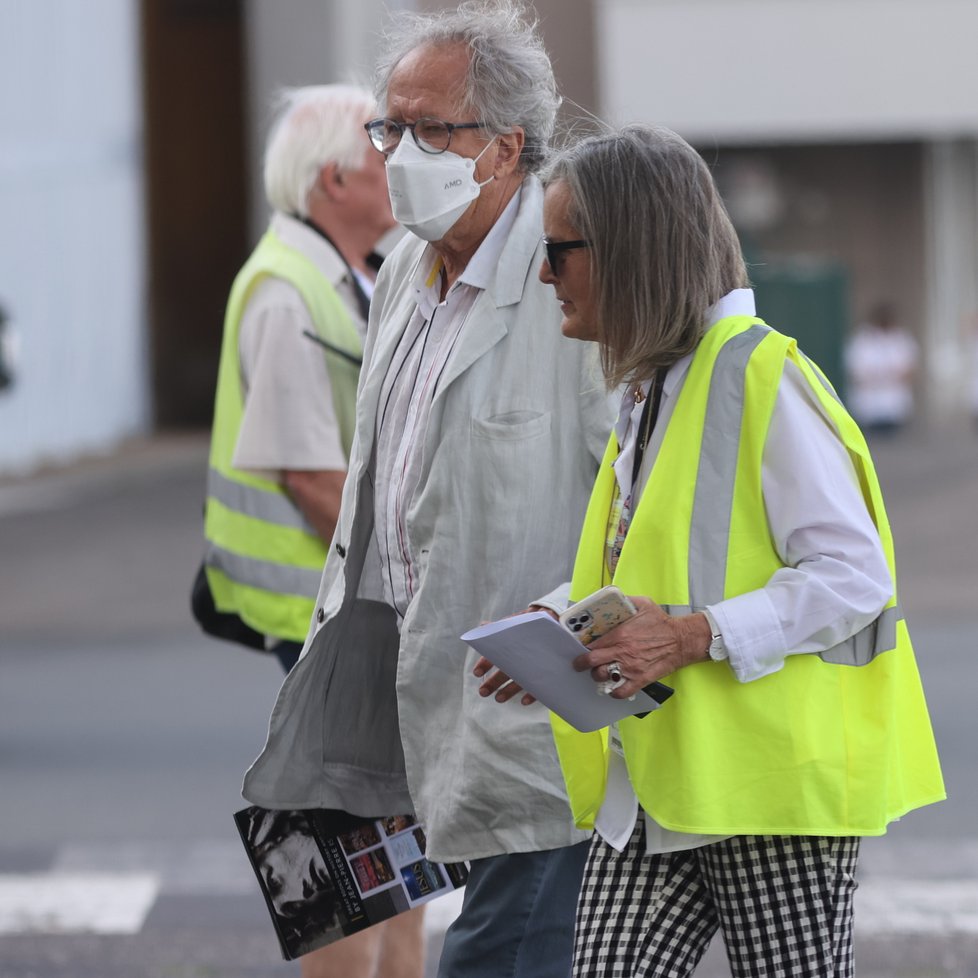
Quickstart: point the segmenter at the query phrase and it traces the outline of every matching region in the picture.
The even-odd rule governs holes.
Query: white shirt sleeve
[[[316,331],[304,303],[294,287],[280,279],[266,279],[258,285],[243,314],[239,336],[239,357],[244,387],[244,412],[232,465],[273,479],[284,469],[346,471],[347,465],[334,408],[326,359],[319,345],[303,333]]]
[[[568,609],[571,603],[570,598],[570,594],[571,582],[569,581],[561,584],[545,595],[530,602],[529,604],[550,610],[559,615]]]
[[[775,549],[786,566],[775,573],[764,587],[709,606],[722,632],[731,667],[740,681],[747,682],[781,670],[786,655],[820,652],[839,644],[875,620],[893,594],[893,586],[879,536],[866,507],[848,453],[798,368],[788,361],[780,386],[764,451],[762,481],[764,500]]]

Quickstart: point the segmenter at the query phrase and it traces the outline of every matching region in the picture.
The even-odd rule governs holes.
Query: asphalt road
[[[281,678],[277,662],[200,636],[188,618],[187,592],[199,558],[205,443],[198,437],[155,439],[112,456],[26,480],[0,482],[0,978],[224,978],[299,974],[296,966],[282,962],[233,826],[241,775],[263,741],[266,720]],[[905,818],[883,839],[865,841],[857,909],[860,973],[865,978],[978,977],[978,782],[975,760],[978,731],[973,702],[978,683],[978,571],[975,567],[978,515],[978,439],[966,429],[951,428],[877,445],[876,456],[897,539],[901,591],[933,715],[951,800]],[[99,877],[129,931],[73,933],[64,890],[72,881]],[[28,886],[33,898],[50,887],[61,893],[47,917],[17,918],[17,884]],[[432,958],[453,905],[434,905],[429,924]],[[727,975],[720,947],[714,947],[698,973],[703,978]]]

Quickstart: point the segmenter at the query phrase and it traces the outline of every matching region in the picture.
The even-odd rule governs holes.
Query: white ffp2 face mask
[[[408,230],[427,241],[438,241],[450,230],[492,177],[480,184],[474,177],[476,163],[496,138],[492,139],[474,160],[448,151],[438,154],[425,153],[405,131],[396,149],[386,160],[388,189],[394,218]]]

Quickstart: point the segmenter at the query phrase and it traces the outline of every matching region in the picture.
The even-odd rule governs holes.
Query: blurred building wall
[[[914,138],[926,133],[934,138],[978,130],[974,41],[978,28],[978,7],[973,0],[599,0],[602,26],[598,55],[608,108],[627,117],[651,117],[673,128],[682,128],[689,139],[713,139],[726,144]]]
[[[957,139],[937,139],[927,143],[925,161],[926,245],[928,390],[931,399],[946,414],[969,406],[972,414],[978,413],[974,399],[978,381],[972,374],[978,367],[973,353],[978,340],[978,138],[969,136]],[[978,92],[978,83],[973,83],[972,92]]]
[[[145,431],[150,421],[150,398],[147,384],[140,99],[137,6],[129,0],[0,2],[0,302],[15,325],[20,348],[14,384],[0,393],[0,473],[16,472],[111,446],[124,437]]]
[[[978,67],[973,44],[978,32],[978,2],[970,0],[597,0],[600,26],[596,40],[603,113],[613,122],[648,120],[674,127],[715,163],[733,211],[744,202],[764,227],[750,230],[762,257],[842,261],[851,273],[850,320],[854,324],[874,300],[894,299],[903,323],[918,335],[925,355],[920,400],[932,419],[965,412],[971,377],[970,341],[978,316],[975,279],[978,266]]]
[[[369,78],[387,9],[454,6],[451,0],[0,0],[0,304],[17,328],[20,353],[14,385],[0,391],[0,475],[112,447],[159,424],[208,424],[223,302],[233,274],[268,220],[260,183],[260,159],[275,93],[282,86]],[[925,346],[924,400],[936,417],[965,405],[968,333],[978,327],[978,67],[971,51],[978,27],[976,0],[534,0],[566,104],[565,122],[592,112],[612,122],[644,120],[670,124],[697,145],[713,164],[747,239],[761,256],[842,263],[850,271],[852,319],[888,291]],[[165,45],[148,48],[140,33],[140,11],[166,17]],[[241,22],[243,57],[214,41],[220,21]],[[200,229],[215,231],[213,246],[201,240]]]
[[[843,344],[848,330],[858,324],[872,306],[885,299],[897,309],[902,324],[921,337],[927,320],[925,257],[926,253],[925,158],[923,144],[916,142],[791,143],[787,145],[723,146],[698,144],[712,167],[747,252],[753,280],[761,284],[768,273],[806,268],[813,274],[838,267],[845,272],[846,292],[842,320],[823,323],[825,333],[833,335],[837,348]],[[788,308],[771,325],[799,338],[809,355],[815,355],[814,345],[797,330],[794,310]],[[770,309],[759,308],[760,315],[774,315]]]
[[[250,169],[246,148],[244,95],[245,62],[243,0],[140,0],[149,289],[148,293],[154,426],[169,429],[209,425],[212,416],[224,312],[231,282],[248,254],[247,175]]]
[[[279,92],[286,87],[339,82],[361,84],[372,88],[372,72],[379,40],[378,33],[385,20],[386,12],[414,7],[412,0],[361,0],[325,3],[321,0],[246,0],[246,41],[248,56],[247,98],[249,131],[249,158],[253,161],[250,200],[251,237],[256,241],[267,224],[269,214],[261,183],[261,164],[265,142]]]

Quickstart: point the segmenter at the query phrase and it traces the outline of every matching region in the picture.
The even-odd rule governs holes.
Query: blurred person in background
[[[13,328],[2,305],[0,305],[0,392],[12,386],[16,377],[17,341]]]
[[[298,656],[313,613],[316,590],[336,523],[353,433],[356,393],[370,299],[379,262],[373,247],[394,227],[382,161],[364,137],[363,124],[377,112],[370,92],[347,85],[323,85],[288,90],[267,142],[264,169],[265,194],[273,210],[270,226],[234,281],[226,311],[213,425],[205,521],[207,582],[218,613],[235,614],[289,670]],[[423,907],[300,958],[303,978],[369,978],[374,975],[419,978],[423,973]]]
[[[821,374],[792,341],[757,318],[739,242],[705,163],[690,145],[669,130],[635,126],[585,140],[559,155],[547,172],[544,223],[549,253],[539,272],[561,302],[563,335],[598,344],[609,390],[624,389],[618,423],[609,441],[581,535],[570,595],[576,601],[612,582],[633,598],[637,614],[592,643],[574,664],[600,684],[619,674],[624,682],[610,694],[624,699],[657,679],[674,687],[676,695],[646,718],[628,717],[608,730],[583,735],[555,716],[552,722],[577,824],[596,829],[579,902],[574,971],[576,977],[690,976],[719,927],[734,978],[847,978],[853,974],[853,899],[860,836],[882,835],[890,822],[945,796],[936,751],[911,643],[895,595],[892,540],[875,472],[864,438]],[[522,692],[496,671],[483,680],[481,692],[504,703]]]
[[[968,379],[968,400],[971,417],[974,428],[978,433],[978,314],[971,317],[972,325],[969,337],[970,341],[968,354],[970,371]]]
[[[353,451],[334,546],[326,565],[311,633],[274,709],[267,744],[245,779],[244,797],[263,807],[327,805],[366,815],[413,810],[426,833],[428,859],[472,862],[461,914],[446,932],[439,978],[568,978],[575,911],[588,836],[573,826],[545,709],[528,709],[516,724],[485,702],[467,680],[475,655],[458,637],[474,622],[498,617],[567,578],[575,543],[569,528],[579,525],[611,420],[591,354],[559,336],[559,311],[534,272],[542,257],[542,188],[535,174],[544,161],[559,105],[551,63],[524,5],[497,0],[429,14],[405,14],[395,21],[377,77],[381,115],[366,127],[387,173],[394,215],[411,233],[384,263],[373,299]]]
[[[873,434],[895,434],[912,419],[914,404],[913,386],[919,358],[919,346],[909,331],[899,326],[895,310],[891,304],[881,301],[872,308],[866,320],[855,332],[846,345],[845,364],[848,380],[848,403],[854,417],[865,432]]]
[[[335,525],[352,437],[356,390],[369,305],[379,260],[372,249],[394,225],[382,169],[363,139],[362,124],[376,104],[367,90],[338,84],[288,90],[266,146],[264,172],[265,195],[273,210],[270,226],[234,282],[226,311],[213,426],[205,526],[207,579],[218,611],[235,613],[289,669],[298,656],[313,611],[316,588]]]

